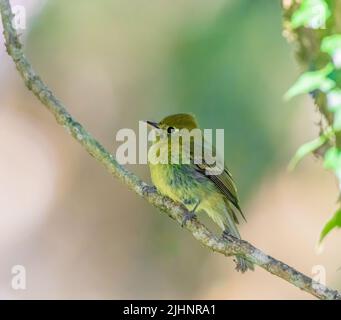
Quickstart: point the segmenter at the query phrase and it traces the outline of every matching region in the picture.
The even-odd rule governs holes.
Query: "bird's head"
[[[190,131],[198,127],[196,120],[193,115],[189,114],[182,113],[180,114],[176,114],[168,116],[164,118],[159,122],[157,122],[147,121],[147,123],[153,127],[165,130],[169,133],[170,133],[174,130],[179,129],[177,130],[186,129]]]

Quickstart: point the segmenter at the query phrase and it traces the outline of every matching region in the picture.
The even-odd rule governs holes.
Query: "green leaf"
[[[294,169],[297,165],[304,157],[313,152],[319,148],[332,136],[333,132],[329,127],[324,134],[313,140],[304,144],[298,149],[293,157],[290,162],[288,168],[290,171]]]
[[[337,69],[341,69],[341,48],[340,48],[336,50],[335,50],[332,56],[333,62],[336,68]]]
[[[336,50],[341,49],[341,34],[337,34],[330,36],[326,37],[322,40],[321,47],[321,51],[329,54],[332,56]]]
[[[335,131],[340,131],[341,129],[341,107],[339,110],[335,112],[334,116],[333,127]]]
[[[316,71],[310,71],[303,73],[285,94],[283,99],[288,100],[295,96],[300,95],[298,94],[308,93],[318,89],[322,91],[326,92],[335,87],[335,81],[332,80],[326,77],[334,70],[333,66],[330,62],[323,69]]]
[[[341,68],[341,34],[336,34],[331,36],[324,38],[321,44],[321,51],[327,53],[332,57],[334,65],[337,67],[335,68]]]
[[[326,78],[322,80],[318,89],[319,89],[324,92],[328,92],[330,90],[335,87],[336,84],[334,80],[327,78]]]
[[[328,110],[332,112],[337,112],[341,107],[341,89],[336,88],[327,93],[327,102]]]
[[[335,147],[331,147],[326,153],[324,159],[324,166],[326,169],[330,169],[334,171],[340,171],[341,167],[341,150]]]
[[[291,20],[291,24],[292,28],[297,28],[303,26],[315,29],[326,27],[325,26],[326,21],[331,14],[331,13],[325,0],[303,0],[299,8],[293,13]]]
[[[333,216],[325,225],[320,235],[320,237],[319,242],[321,243],[328,233],[329,234],[334,228],[338,227],[339,229],[341,226],[341,209],[339,209]]]
[[[327,93],[327,104],[328,110],[334,113],[334,116],[333,127],[335,131],[340,131],[341,129],[341,90],[337,88],[334,89]]]

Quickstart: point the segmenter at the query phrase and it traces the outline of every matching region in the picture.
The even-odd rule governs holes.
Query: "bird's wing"
[[[200,174],[204,175],[214,183],[218,189],[234,207],[238,210],[245,221],[247,221],[240,207],[239,202],[236,186],[233,179],[231,174],[225,165],[222,162],[223,169],[222,166],[218,174],[208,174],[208,172],[218,164],[211,165],[207,163],[201,157],[202,163],[196,164],[193,153],[193,147],[191,147],[191,158],[194,162],[196,169]],[[206,141],[204,141],[203,146],[203,150],[206,148],[210,148],[209,153],[206,154],[212,154],[212,150],[217,156],[215,149]],[[238,222],[237,216],[233,213],[235,221]]]
[[[239,199],[237,194],[237,190],[235,184],[231,175],[227,168],[224,168],[223,172],[219,175],[215,175],[207,174],[206,170],[210,167],[208,164],[202,163],[204,164],[196,164],[197,171],[204,175],[213,182],[222,194],[226,196],[227,200],[239,211],[245,221],[247,221],[240,207],[239,203]],[[236,218],[235,216],[235,220],[237,220]]]

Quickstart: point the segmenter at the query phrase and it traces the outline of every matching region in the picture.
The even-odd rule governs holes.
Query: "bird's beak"
[[[158,123],[151,121],[147,121],[149,120],[145,121],[146,123],[152,127],[159,129],[157,128],[159,128]]]

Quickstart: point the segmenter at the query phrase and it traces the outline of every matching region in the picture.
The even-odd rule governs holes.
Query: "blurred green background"
[[[315,255],[314,246],[321,227],[334,204],[335,181],[320,168],[320,164],[308,159],[295,173],[287,173],[286,166],[296,147],[316,134],[312,102],[307,98],[284,104],[282,97],[299,73],[291,50],[281,34],[281,9],[278,1],[222,0],[208,1],[188,0],[162,1],[158,0],[42,1],[16,1],[29,7],[28,29],[23,32],[26,53],[37,71],[78,120],[111,151],[116,151],[115,133],[121,128],[138,128],[138,120],[149,119],[157,120],[171,113],[193,112],[203,128],[223,128],[225,132],[225,159],[235,178],[249,222],[241,227],[243,236],[266,251],[310,274],[312,266],[321,264],[328,269],[327,277],[334,286],[340,285],[336,271],[341,262],[336,256],[337,237],[327,241],[328,251],[322,256]],[[8,212],[8,231],[7,242],[0,247],[5,257],[0,264],[0,293],[3,297],[94,298],[311,298],[300,291],[260,270],[242,276],[233,270],[233,262],[202,247],[185,231],[116,181],[55,123],[53,119],[22,85],[8,57],[4,55],[4,62],[9,65],[0,75],[7,80],[0,102],[3,106],[3,132],[12,139],[1,149],[14,154],[2,160],[4,211]],[[28,289],[24,292],[15,292],[8,287],[8,274],[11,266],[18,263],[28,267]],[[149,182],[148,167],[141,165],[130,165],[129,168]],[[23,169],[20,162],[22,151],[26,160]]]

